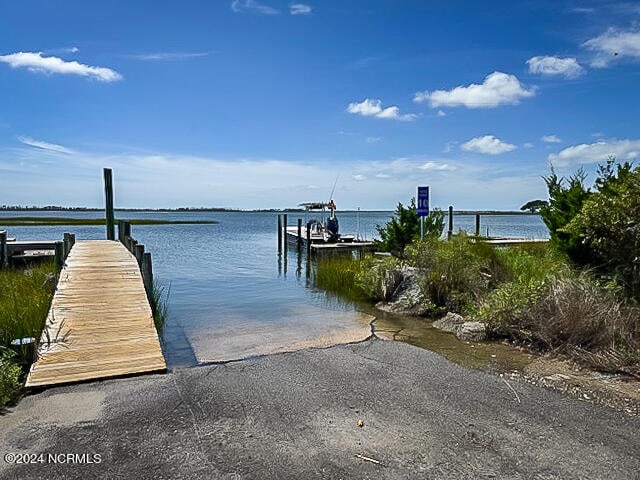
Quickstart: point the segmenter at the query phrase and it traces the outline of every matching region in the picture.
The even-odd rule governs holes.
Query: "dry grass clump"
[[[485,316],[494,334],[512,337],[545,351],[553,351],[570,355],[590,367],[603,371],[625,371],[631,373],[640,373],[640,308],[599,285],[588,273],[572,274],[565,273],[530,286],[526,294],[521,293],[520,300],[526,297],[527,301],[511,302],[512,309],[496,308],[491,312],[491,304],[484,306]],[[499,307],[494,297],[494,307]]]

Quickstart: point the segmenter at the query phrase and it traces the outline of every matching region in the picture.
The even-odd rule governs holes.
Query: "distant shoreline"
[[[216,207],[179,207],[177,208],[116,208],[115,211],[126,212],[148,212],[171,213],[222,213],[226,212],[237,213],[305,213],[304,209],[295,208],[285,209],[240,209]],[[1,206],[0,212],[104,212],[104,208],[82,207],[67,207],[55,206],[35,207]],[[454,210],[454,215],[538,215],[527,211],[479,210]],[[394,210],[360,210],[361,213],[370,212],[375,212],[394,213]],[[357,212],[357,210],[341,210],[338,212]]]

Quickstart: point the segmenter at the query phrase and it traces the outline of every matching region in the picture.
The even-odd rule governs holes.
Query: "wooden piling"
[[[453,233],[453,206],[449,206],[448,209],[448,231],[447,236],[449,240],[452,237]]]
[[[144,286],[147,293],[147,296],[153,309],[153,304],[152,300],[153,296],[153,280],[152,261],[150,252],[144,252],[143,254],[142,267],[141,271],[142,273]]]
[[[55,252],[54,261],[55,265],[58,269],[62,269],[63,268],[65,259],[64,254],[64,242],[62,241],[56,241],[55,244]]]
[[[108,168],[104,168],[105,200],[106,223],[107,237],[108,240],[115,240],[115,229],[114,206],[113,187],[112,170]]]
[[[287,233],[288,219],[288,215],[284,213],[283,218],[283,248],[286,252],[288,248]]]
[[[282,247],[282,219],[280,214],[278,214],[278,228],[277,226],[278,234],[278,251],[281,251]]]
[[[306,229],[307,255],[310,255],[311,249],[311,225],[309,224],[307,224]]]
[[[297,247],[298,251],[300,251],[302,246],[302,219],[298,217],[297,224]]]
[[[8,258],[7,235],[7,231],[3,229],[0,233],[0,270],[6,267],[8,263]]]
[[[63,251],[65,260],[68,256],[71,249],[71,246],[70,233],[64,233],[63,236]]]
[[[475,217],[475,234],[476,236],[480,236],[480,214],[476,214]]]
[[[135,249],[134,254],[137,260],[139,267],[142,268],[142,264],[145,251],[145,248],[143,244],[137,244],[136,246],[135,244]]]
[[[122,220],[118,220],[118,239],[123,245],[124,243],[124,221]]]

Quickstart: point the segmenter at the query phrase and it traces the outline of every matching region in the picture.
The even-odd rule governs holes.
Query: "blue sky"
[[[337,177],[335,200],[339,209],[393,209],[398,201],[407,202],[418,184],[431,185],[433,205],[461,209],[517,209],[528,200],[547,197],[543,177],[552,163],[561,175],[583,166],[589,173],[610,154],[622,160],[635,160],[640,154],[640,2],[552,1],[439,2],[387,0],[293,1],[268,0],[57,2],[30,0],[0,5],[0,204],[102,206],[102,167],[114,168],[117,207],[221,206],[243,208],[284,208],[306,201],[326,200]]]

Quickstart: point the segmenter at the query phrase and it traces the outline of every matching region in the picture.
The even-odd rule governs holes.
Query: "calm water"
[[[180,225],[132,226],[132,235],[152,253],[155,278],[169,290],[169,312],[164,334],[164,345],[168,363],[172,367],[278,351],[302,344],[318,337],[330,339],[332,334],[353,327],[368,329],[370,318],[362,315],[357,305],[343,301],[314,288],[307,278],[305,258],[298,258],[295,248],[289,248],[286,256],[279,256],[277,249],[277,214],[241,212],[196,213],[116,212],[116,218],[146,218],[216,220],[218,225]],[[495,235],[546,238],[549,234],[538,216],[482,216],[482,232]],[[61,239],[65,231],[73,231],[78,239],[97,239],[105,237],[105,228],[101,226],[67,227],[4,227],[0,225],[0,229],[8,229],[9,236],[32,240]],[[369,239],[376,236],[375,225],[387,222],[392,212],[340,212],[340,232],[358,234]],[[2,216],[71,216],[79,218],[96,218],[101,212],[2,212]],[[475,230],[474,216],[456,216],[454,229]],[[289,214],[289,224],[295,224],[300,214]]]

